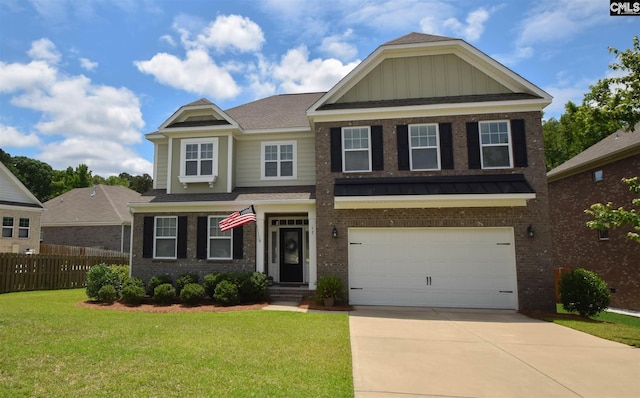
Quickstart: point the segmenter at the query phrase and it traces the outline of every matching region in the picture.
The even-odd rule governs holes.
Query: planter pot
[[[324,306],[329,307],[335,306],[334,305],[334,298],[332,297],[326,297],[322,300],[324,301]]]

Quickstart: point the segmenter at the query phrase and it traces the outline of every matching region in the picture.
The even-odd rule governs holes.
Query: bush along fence
[[[129,265],[129,256],[125,253],[114,254],[107,256],[90,256],[39,254],[28,255],[26,254],[0,253],[0,293],[23,291],[80,288],[85,287],[87,272],[92,266],[103,263]]]

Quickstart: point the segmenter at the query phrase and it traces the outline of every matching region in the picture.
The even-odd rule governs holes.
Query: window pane
[[[176,239],[156,239],[156,252],[155,257],[175,257]]]
[[[176,219],[172,217],[170,218],[156,218],[156,237],[176,237]]]
[[[19,226],[22,227],[29,227],[29,218],[20,218],[19,221]]]
[[[3,217],[3,226],[8,226],[12,227],[14,219],[11,217]]]
[[[221,221],[225,218],[223,217],[214,217],[210,218],[210,227],[209,236],[212,237],[231,237],[231,235],[232,231],[230,230],[223,232],[221,232],[218,225],[220,221]]]
[[[18,238],[28,238],[29,236],[29,229],[27,228],[20,228],[18,232],[19,232]]]
[[[483,167],[510,167],[509,150],[508,146],[492,146],[490,147],[482,147],[483,161]]]
[[[210,239],[210,249],[209,258],[231,258],[231,239]]]
[[[293,162],[289,161],[283,161],[285,162],[281,162],[281,176],[293,176]]]
[[[265,165],[265,176],[268,177],[277,177],[277,162],[266,162]]]
[[[205,161],[201,161],[201,171],[200,175],[212,175],[213,173],[212,169],[213,163],[213,161],[211,160],[203,160]]]
[[[266,161],[270,161],[270,160],[274,161],[278,159],[277,154],[277,146],[275,145],[268,145],[266,146],[265,147],[265,159]]]
[[[13,236],[12,233],[13,232],[12,227],[3,227],[2,230],[2,237],[7,238],[9,238]]]
[[[281,145],[280,148],[280,159],[283,160],[293,160],[293,145]]]
[[[197,175],[197,161],[187,161],[186,164],[185,172],[187,176],[190,176]]]
[[[350,151],[345,153],[345,171],[369,171],[369,156],[368,151]]]
[[[421,169],[438,169],[437,156],[437,151],[434,147],[429,149],[412,149],[412,167],[414,170]]]
[[[186,154],[186,159],[190,160],[191,159],[197,159],[198,157],[198,144],[188,144],[187,143],[185,152]]]
[[[201,159],[212,159],[213,157],[213,146],[212,142],[207,144],[201,144]]]

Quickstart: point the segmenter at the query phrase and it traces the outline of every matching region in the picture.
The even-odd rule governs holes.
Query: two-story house
[[[154,275],[196,271],[202,274],[227,270],[255,270],[266,273],[278,284],[300,284],[313,291],[318,278],[328,274],[342,277],[352,304],[528,309],[554,310],[554,292],[547,193],[540,111],[552,101],[550,95],[464,41],[446,37],[412,33],[380,46],[328,92],[272,96],[224,111],[205,99],[183,106],[154,132],[146,136],[155,146],[153,198],[147,203],[131,204],[133,215],[132,275],[147,279]],[[258,222],[222,233],[217,224],[227,215],[253,204]]]

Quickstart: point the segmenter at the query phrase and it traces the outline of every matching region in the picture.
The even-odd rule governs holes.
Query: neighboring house
[[[146,280],[157,274],[178,275],[187,271],[207,273],[231,270],[265,271],[279,285],[302,285],[313,291],[319,277],[335,274],[343,279],[352,304],[528,309],[555,310],[547,189],[540,111],[552,101],[550,95],[464,41],[445,37],[413,33],[380,46],[327,93],[276,95],[223,111],[205,98],[183,106],[146,138],[155,145],[154,184],[149,203],[132,204],[133,222],[132,274]],[[217,224],[228,214],[252,205],[256,208],[257,222],[221,234]]]
[[[2,220],[2,232],[0,240],[0,252],[19,253],[38,253],[40,244],[40,230],[41,216],[46,207],[32,194],[4,164],[0,163],[0,216]]]
[[[125,252],[130,252],[132,216],[128,207],[128,202],[140,202],[145,200],[139,193],[123,186],[96,185],[88,188],[75,188],[44,203],[48,210],[42,217],[42,242],[48,244],[97,248]]]
[[[550,208],[552,224],[553,258],[555,267],[584,268],[598,273],[607,283],[611,290],[611,307],[640,310],[640,244],[627,238],[626,234],[633,229],[629,227],[599,231],[588,228],[585,224],[592,218],[583,212],[593,204],[612,202],[614,208],[622,207],[632,209],[631,201],[636,197],[621,180],[625,178],[640,176],[640,124],[633,133],[616,132],[547,173],[549,186]]]

